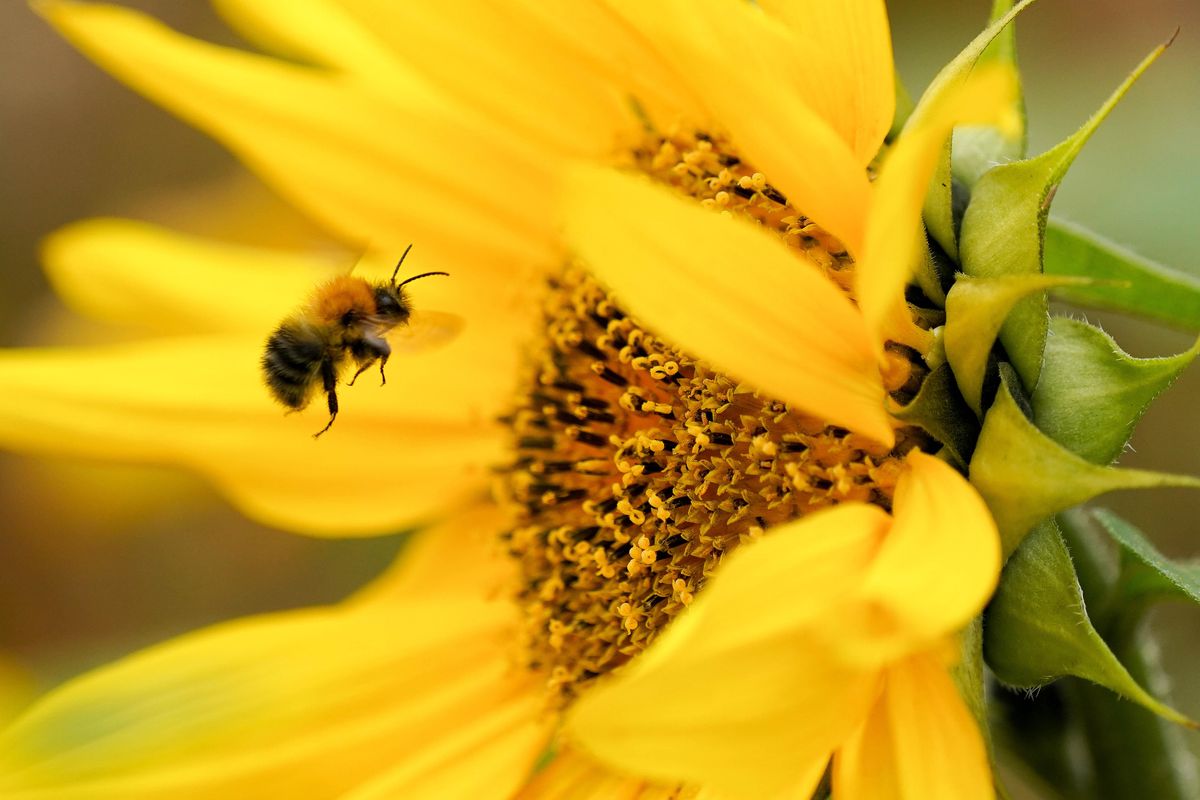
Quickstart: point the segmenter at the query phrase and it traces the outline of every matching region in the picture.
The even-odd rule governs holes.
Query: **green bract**
[[[970,466],[970,479],[988,503],[998,525],[1006,555],[1011,554],[1038,522],[1051,515],[1109,491],[1124,489],[1182,486],[1200,488],[1200,479],[1139,470],[1111,468],[1092,463],[1070,451],[1038,429],[1017,404],[1012,388],[1016,375],[1002,366],[1001,388],[987,414]]]
[[[1119,456],[1132,435],[1135,425],[1149,405],[1195,359],[1200,343],[1174,357],[1139,359],[1124,353],[1108,334],[1081,321],[1057,316],[1052,320],[1041,377],[1032,399],[1034,421],[1039,429],[1071,451],[1089,461],[1107,465]]]
[[[1035,0],[1024,0],[1010,9],[1011,3],[1001,0],[997,0],[993,10],[993,22],[935,76],[906,122],[907,127],[914,125],[928,108],[935,106],[937,98],[964,80],[971,71],[984,57],[990,46],[1008,27],[1012,20]],[[951,258],[958,259],[958,246],[954,210],[952,178],[952,140],[946,143],[927,196],[923,214],[930,235]],[[1014,52],[1010,34],[1009,44],[1005,47],[1003,38],[997,49],[990,51],[989,57],[1001,58]],[[977,147],[972,147],[972,159],[977,162],[981,157]]]
[[[1069,674],[1096,682],[1174,722],[1193,725],[1189,719],[1156,700],[1139,685],[1119,661],[1091,623],[1070,556],[1056,525],[1051,520],[1040,524],[1006,565],[1002,582],[988,609],[983,647],[990,667],[1001,681],[1015,688],[1037,688]]]
[[[961,690],[973,703],[979,696],[983,660],[1000,683],[1027,691],[1051,686],[1039,713],[1029,713],[1038,701],[1003,693],[990,699],[993,708],[1019,710],[1020,718],[992,715],[1002,734],[994,741],[1067,798],[1190,797],[1198,790],[1177,730],[1166,724],[1195,725],[1170,706],[1140,623],[1147,606],[1163,598],[1200,602],[1200,565],[1167,560],[1134,526],[1105,510],[1068,511],[1113,489],[1200,486],[1198,478],[1114,467],[1148,407],[1200,353],[1200,341],[1183,353],[1157,358],[1133,358],[1106,333],[1083,320],[1052,315],[1047,295],[1083,306],[1126,312],[1190,331],[1200,331],[1200,279],[1153,263],[1080,227],[1048,216],[1057,188],[1088,139],[1141,75],[1171,42],[1153,50],[1079,130],[1039,156],[1025,158],[1025,134],[1007,138],[992,127],[959,128],[947,144],[923,208],[930,246],[914,268],[914,280],[932,307],[917,310],[939,327],[929,373],[916,397],[892,414],[921,427],[942,443],[946,460],[968,467],[969,478],[986,501],[1000,530],[1006,563],[998,590],[980,624],[963,637],[964,662],[958,676]],[[1013,18],[1031,3],[995,0],[989,27],[937,76],[907,120],[919,119],[929,102],[989,59],[1016,64]],[[1089,757],[1086,769],[1070,749],[1085,741]]]
[[[1042,273],[1042,245],[1047,216],[1054,193],[1070,165],[1091,135],[1142,73],[1165,50],[1165,44],[1153,51],[1081,129],[1050,150],[1034,158],[997,166],[982,176],[974,188],[962,221],[961,239],[962,263],[965,272],[973,276],[990,277],[1037,274]],[[1047,302],[1043,294],[1021,300],[1010,313],[1001,330],[1000,338],[1025,386],[1030,389],[1037,385],[1048,322]]]

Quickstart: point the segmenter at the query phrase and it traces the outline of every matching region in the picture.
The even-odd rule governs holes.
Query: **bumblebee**
[[[385,367],[393,348],[385,337],[392,329],[402,326],[408,329],[410,344],[420,337],[429,340],[454,331],[453,316],[426,312],[420,316],[421,323],[413,326],[414,316],[410,301],[402,287],[416,280],[437,275],[449,276],[447,272],[426,272],[396,283],[396,278],[412,244],[403,253],[389,281],[374,283],[354,275],[340,275],[318,287],[301,310],[283,321],[267,340],[261,362],[265,382],[273,396],[291,411],[299,411],[307,406],[320,385],[328,399],[329,421],[313,438],[329,431],[339,411],[336,390],[339,374],[350,360],[358,367],[348,385],[352,385],[360,375],[378,361],[382,385],[386,384]]]

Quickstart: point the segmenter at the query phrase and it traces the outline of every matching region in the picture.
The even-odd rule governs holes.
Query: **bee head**
[[[395,284],[382,284],[375,287],[375,315],[390,326],[405,323],[410,315],[410,304],[403,290]]]
[[[407,321],[411,311],[409,302],[402,288],[406,284],[421,278],[437,275],[449,276],[447,272],[428,272],[413,276],[397,283],[396,278],[400,268],[412,247],[411,243],[405,250],[398,262],[389,283],[378,286],[375,291],[376,309],[377,316],[388,321],[393,324],[401,324]]]

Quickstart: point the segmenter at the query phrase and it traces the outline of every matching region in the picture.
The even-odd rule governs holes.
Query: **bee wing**
[[[419,352],[443,346],[454,339],[461,331],[464,325],[464,319],[456,314],[426,310],[413,311],[406,324],[392,330],[387,338],[394,352]]]

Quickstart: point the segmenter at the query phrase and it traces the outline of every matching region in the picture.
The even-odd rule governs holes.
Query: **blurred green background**
[[[337,600],[379,570],[397,549],[396,539],[333,542],[307,539],[260,527],[241,518],[196,477],[145,467],[110,467],[0,454],[0,653],[44,689],[80,669],[203,624],[247,613]],[[185,230],[258,243],[329,247],[315,227],[277,201],[216,144],[120,86],[62,42],[22,2],[0,2],[0,164],[4,190],[0,222],[0,345],[100,340],[111,335],[68,316],[51,295],[37,265],[38,240],[59,225],[93,215],[131,216],[163,222]],[[1195,223],[1200,160],[1200,5],[1194,0],[1151,0],[1136,5],[1115,0],[1042,0],[1018,22],[1020,59],[1026,81],[1031,151],[1040,152],[1076,129],[1147,52],[1181,28],[1178,41],[1133,90],[1085,149],[1055,199],[1054,210],[1156,259],[1200,274],[1200,228]],[[988,0],[922,2],[898,0],[889,3],[900,72],[913,94],[984,25]],[[1200,388],[1200,368],[1195,367],[1149,412],[1123,464],[1200,474],[1200,428],[1193,419]],[[1165,490],[1116,496],[1108,503],[1150,532],[1164,551],[1177,557],[1197,554],[1200,493]],[[1166,655],[1182,711],[1200,717],[1200,686],[1193,667],[1200,657],[1200,613],[1172,606],[1155,612],[1154,624],[1168,634]],[[201,1],[131,2],[178,27],[215,42],[240,44]],[[1091,313],[1135,356],[1174,353],[1191,345],[1186,334]]]

